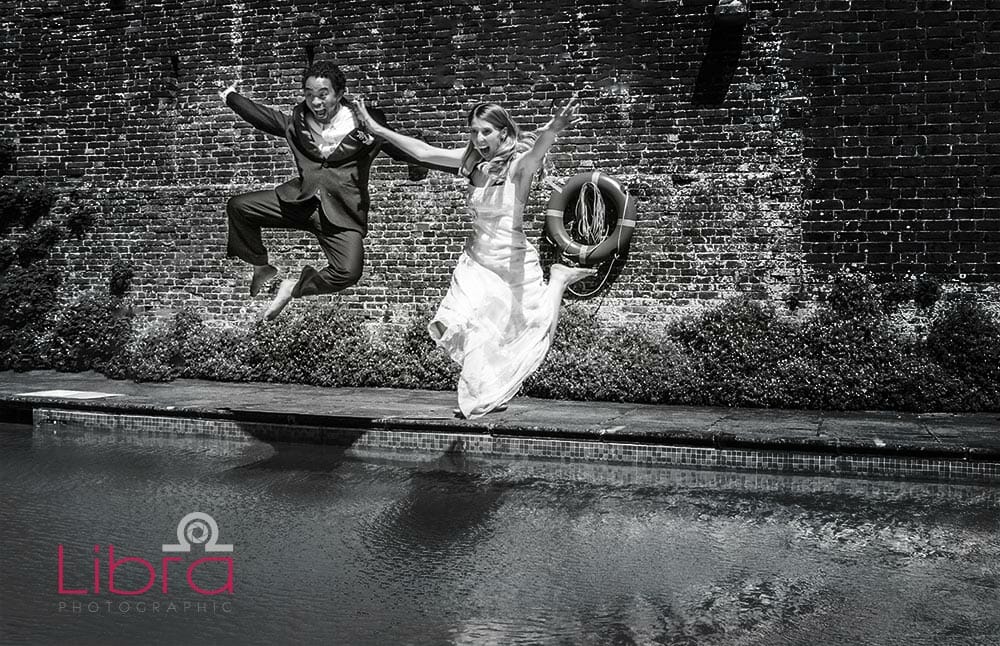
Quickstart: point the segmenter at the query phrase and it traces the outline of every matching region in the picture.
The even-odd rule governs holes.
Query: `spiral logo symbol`
[[[230,544],[218,544],[219,530],[216,521],[209,515],[202,512],[192,512],[183,517],[177,525],[177,544],[163,544],[161,549],[165,552],[191,552],[191,545],[204,545],[204,552],[231,552],[234,547]]]
[[[188,524],[185,530],[184,535],[190,543],[197,544],[203,544],[208,540],[211,534],[210,529],[205,521],[195,520]]]

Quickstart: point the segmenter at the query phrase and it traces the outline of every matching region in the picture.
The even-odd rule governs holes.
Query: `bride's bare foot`
[[[567,285],[571,285],[585,278],[596,275],[597,270],[592,268],[578,267],[570,267],[557,262],[550,267],[550,276],[555,279],[563,281]]]
[[[253,273],[249,290],[251,297],[256,296],[267,283],[277,275],[278,271],[276,268],[269,264],[267,265],[254,265]]]
[[[489,410],[485,413],[494,413],[503,412],[508,409],[508,402],[504,402]],[[462,419],[466,419],[465,415],[460,408],[454,408],[452,412],[456,418]]]
[[[275,297],[264,314],[264,319],[269,321],[274,320],[291,300],[293,290],[297,281],[290,279],[286,279],[281,282]]]

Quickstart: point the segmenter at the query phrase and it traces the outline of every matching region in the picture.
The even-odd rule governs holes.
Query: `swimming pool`
[[[338,447],[112,434],[44,433],[20,425],[0,429],[0,532],[5,550],[0,596],[0,642],[43,644],[748,644],[993,644],[1000,631],[1000,496],[994,487],[524,461],[482,461],[447,455],[423,462],[351,457]],[[184,574],[204,548],[199,543],[161,571],[162,545],[176,543],[179,519],[197,510],[217,521],[219,543],[232,544],[232,551],[213,553],[232,564],[232,593],[200,594],[229,582],[222,560],[195,567],[191,587]],[[150,581],[145,562],[153,564],[156,575],[148,591],[130,596],[109,592],[109,545],[118,560],[116,590],[137,591]],[[63,546],[61,595],[58,546]]]

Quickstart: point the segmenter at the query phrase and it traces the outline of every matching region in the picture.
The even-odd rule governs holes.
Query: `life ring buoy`
[[[613,255],[623,254],[628,246],[636,225],[636,205],[629,193],[614,179],[598,171],[580,173],[569,179],[564,186],[553,193],[548,203],[546,213],[546,229],[549,237],[565,256],[577,261],[582,265],[592,265],[600,263]],[[617,215],[617,223],[608,236],[600,243],[593,245],[586,245],[573,240],[565,229],[564,212],[572,197],[578,194],[584,185],[589,182],[595,184],[603,196],[609,199],[614,211]]]

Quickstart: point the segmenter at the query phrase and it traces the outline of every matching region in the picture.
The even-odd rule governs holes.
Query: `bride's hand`
[[[361,122],[361,126],[365,129],[371,131],[372,127],[376,125],[374,120],[366,109],[364,97],[359,97],[354,100],[357,110],[357,114]]]
[[[569,126],[574,125],[583,121],[583,117],[577,114],[578,104],[578,93],[574,92],[570,99],[566,103],[550,120],[544,128],[557,134]]]

